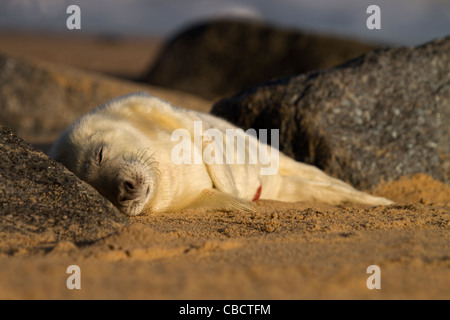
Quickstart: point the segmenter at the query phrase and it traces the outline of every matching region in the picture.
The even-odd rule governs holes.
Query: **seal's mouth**
[[[145,203],[141,201],[139,199],[137,200],[126,200],[119,203],[118,208],[121,212],[128,216],[137,216],[143,212],[141,211],[145,208]]]

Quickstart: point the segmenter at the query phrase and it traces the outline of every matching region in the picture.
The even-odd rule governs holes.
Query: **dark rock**
[[[441,181],[449,182],[450,158],[450,37],[439,39],[422,46],[411,48],[385,49],[373,52],[335,68],[300,75],[272,82],[220,101],[213,108],[212,113],[225,118],[244,128],[280,128],[280,149],[298,160],[315,165],[334,176],[347,181],[360,188],[368,189],[383,180],[394,180],[401,176],[417,173],[426,173]]]
[[[208,98],[213,99],[227,96],[275,78],[295,75],[300,73],[336,65],[367,52],[374,50],[377,46],[329,36],[311,35],[292,30],[281,29],[255,22],[233,21],[213,21],[194,26],[181,33],[168,42],[157,60],[144,80],[151,84],[180,90]]]
[[[128,223],[128,219],[89,185],[80,180],[62,165],[50,159],[41,152],[33,149],[21,139],[16,136],[8,129],[0,126],[0,244],[0,251],[4,249],[5,242],[11,243],[15,237],[42,238],[49,242],[64,240],[72,241],[76,243],[84,243],[94,241],[113,233],[117,228]]]
[[[28,142],[46,142],[55,140],[64,129],[83,114],[117,96],[140,91],[144,91],[168,100],[173,103],[186,107],[201,108],[206,104],[209,111],[210,103],[186,94],[175,94],[171,91],[120,80],[99,74],[61,65],[53,64],[35,60],[25,60],[10,56],[0,55],[0,125],[10,128],[16,134],[23,138]]]

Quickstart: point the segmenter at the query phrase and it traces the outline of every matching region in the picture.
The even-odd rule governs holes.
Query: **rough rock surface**
[[[395,180],[401,176],[417,173],[426,173],[441,181],[449,183],[450,159],[450,36],[418,47],[385,49],[375,51],[337,67],[274,81],[220,101],[213,107],[212,113],[223,117],[244,128],[280,128],[280,149],[297,160],[313,164],[334,176],[347,181],[360,188],[370,188],[382,180]]]
[[[255,22],[219,20],[196,25],[176,35],[167,44],[157,60],[153,65],[144,80],[149,83],[196,94],[211,99],[227,96],[275,78],[295,75],[300,73],[336,65],[375,49],[374,45],[329,36],[311,35],[293,30],[286,30]]]
[[[210,108],[210,103],[202,99],[186,94],[176,93],[172,91],[138,84],[71,67],[34,60],[17,58],[12,56],[0,55],[0,124],[11,129],[15,133],[29,142],[53,141],[66,127],[83,114],[112,98],[128,93],[143,91],[167,100],[176,105],[203,110]]]
[[[62,240],[67,240],[79,243],[84,243],[94,241],[113,233],[117,228],[128,223],[128,219],[91,187],[80,180],[60,164],[50,159],[41,152],[33,149],[21,139],[15,136],[8,128],[0,127],[0,236],[1,248],[9,247],[4,243],[10,243],[12,247],[20,246],[20,242],[36,238],[45,233],[45,238],[41,239],[40,243],[50,243]]]

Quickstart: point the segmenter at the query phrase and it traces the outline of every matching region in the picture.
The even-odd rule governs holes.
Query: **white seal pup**
[[[392,204],[390,200],[374,196],[358,191],[348,184],[327,175],[316,167],[295,161],[228,122],[209,114],[178,108],[160,99],[146,94],[139,93],[120,97],[112,100],[85,115],[71,125],[56,141],[49,153],[50,157],[62,163],[81,179],[89,183],[121,210],[125,215],[134,216],[143,213],[170,211],[191,207],[199,207],[216,210],[252,210],[252,200],[269,199],[292,202],[301,201],[317,201],[334,204],[350,202],[374,205]],[[232,146],[231,158],[225,158],[229,154],[224,151],[230,143],[227,130],[232,130],[239,137],[243,137],[248,144]],[[263,164],[249,161],[261,147],[265,147],[267,161]],[[190,141],[189,147],[180,143]]]

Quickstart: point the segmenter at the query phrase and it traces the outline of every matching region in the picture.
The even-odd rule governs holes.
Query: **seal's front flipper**
[[[251,202],[220,191],[216,189],[204,189],[196,199],[192,203],[187,206],[187,208],[195,208],[211,210],[222,211],[248,211],[253,212],[255,211],[254,206]]]
[[[208,173],[214,185],[217,190],[215,191],[221,191],[230,195],[237,196],[239,195],[239,193],[232,174],[230,166],[226,164],[214,164],[216,163],[209,164],[205,163]]]
[[[217,152],[224,158],[218,163],[210,156],[210,152],[204,146],[203,153],[203,159],[209,175],[216,189],[223,192],[238,198],[250,200],[253,199],[261,186],[261,183],[259,175],[260,167],[256,165],[242,164],[236,164],[237,160],[236,158],[232,164],[228,164],[227,160],[224,154],[223,150],[215,151],[213,152]],[[208,146],[204,141],[204,145],[208,148]]]

